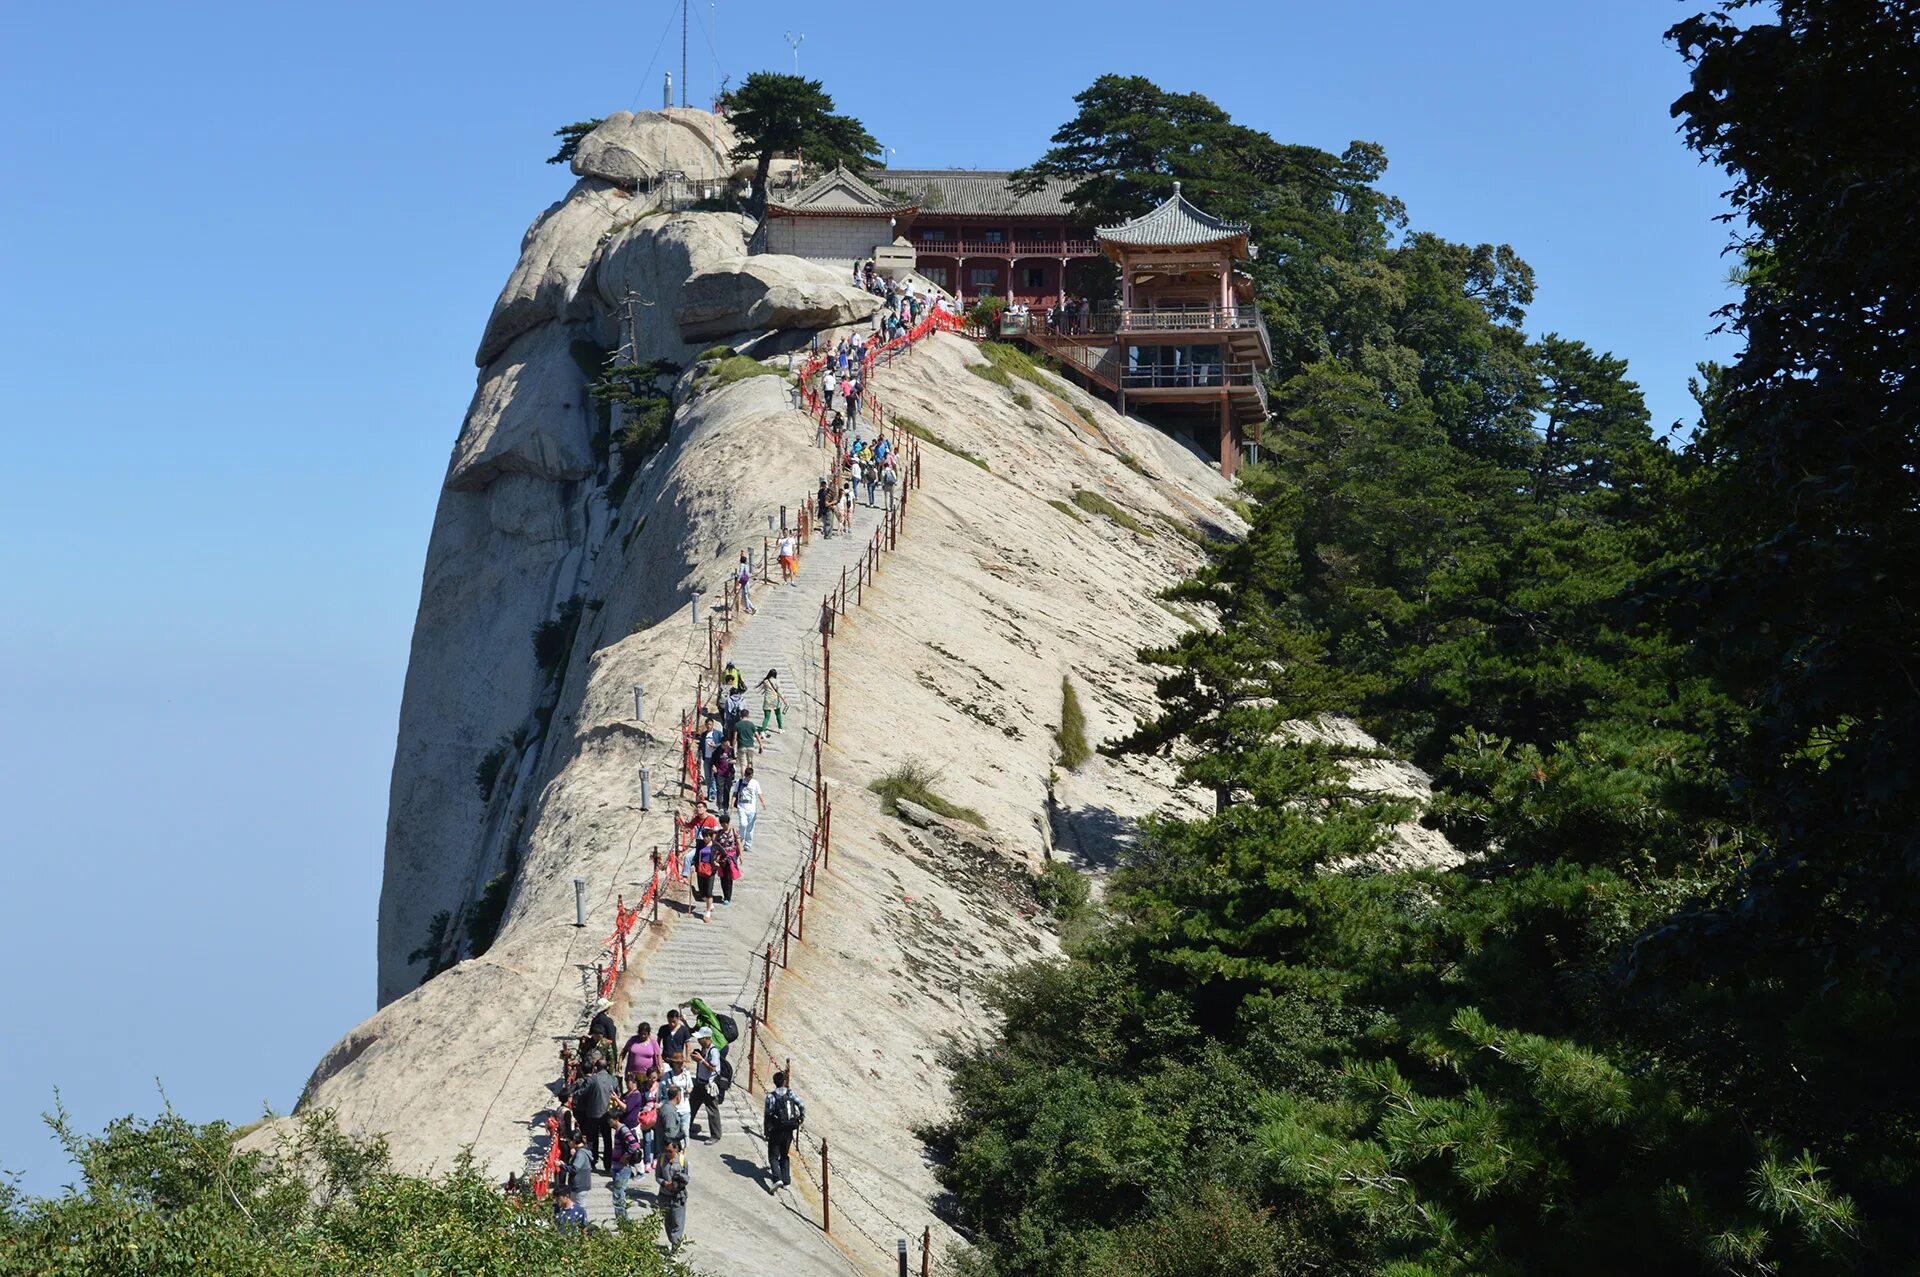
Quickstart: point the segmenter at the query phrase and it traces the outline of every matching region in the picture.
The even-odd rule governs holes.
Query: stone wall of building
[[[891,243],[894,236],[892,219],[885,217],[860,218],[848,217],[774,217],[765,224],[764,252],[797,256],[850,271],[855,264],[869,258],[876,247]]]

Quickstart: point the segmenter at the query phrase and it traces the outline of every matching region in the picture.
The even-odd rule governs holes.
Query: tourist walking
[[[764,1106],[763,1126],[768,1152],[771,1191],[776,1186],[791,1187],[791,1148],[795,1135],[805,1121],[805,1108],[799,1098],[788,1086],[788,1075],[783,1071],[776,1071],[773,1076],[773,1088],[767,1095]]]
[[[738,833],[743,849],[750,852],[753,846],[754,831],[762,799],[762,789],[755,776],[754,767],[748,764],[735,788],[734,805],[739,817],[739,828]]]
[[[776,734],[784,731],[784,696],[780,688],[776,669],[770,668],[758,685],[762,697],[761,704],[762,709],[761,728],[765,732],[771,715]]]
[[[712,917],[715,874],[718,864],[718,856],[712,831],[701,829],[696,836],[696,844],[693,850],[695,883],[695,897],[705,903],[703,921],[711,922]]]
[[[741,875],[741,844],[726,813],[720,816],[721,827],[714,837],[714,847],[716,859],[716,873],[723,895],[723,904],[730,906],[734,883]]]
[[[797,588],[797,539],[791,532],[783,532],[777,543],[779,565],[783,582]]]
[[[758,738],[760,729],[750,716],[743,713],[733,722],[735,771],[737,775],[748,770],[759,746]],[[734,784],[737,790],[737,778]]]
[[[677,1248],[685,1237],[686,1209],[690,1178],[684,1147],[684,1137],[666,1141],[656,1168],[658,1188],[657,1199],[662,1213],[667,1244],[670,1249]]]
[[[817,508],[822,527],[822,536],[829,539],[834,535],[835,521],[836,494],[831,489],[827,478],[823,477],[820,482],[816,496]]]
[[[617,1025],[611,1014],[612,1002],[604,997],[597,999],[594,1008],[594,1014],[589,1026],[589,1037],[606,1041],[608,1051],[618,1039],[618,1030]]]
[[[866,503],[869,508],[873,508],[875,503],[875,494],[879,481],[879,473],[880,467],[877,460],[870,460],[864,469],[863,477],[866,489]]]
[[[753,615],[756,610],[750,597],[750,589],[752,577],[752,571],[748,551],[742,550],[735,571],[735,581],[738,588],[743,610],[749,615]]]
[[[881,483],[885,493],[885,505],[888,512],[895,509],[895,494],[898,482],[896,469],[890,457],[885,464],[882,472]]]

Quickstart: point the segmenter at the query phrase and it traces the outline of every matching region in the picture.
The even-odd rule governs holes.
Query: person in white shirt
[[[762,796],[761,786],[754,776],[754,768],[748,764],[735,787],[734,803],[738,816],[738,833],[743,849],[751,851],[753,843],[754,829]]]
[[[783,533],[777,544],[777,554],[784,581],[797,589],[797,539],[792,533]]]
[[[696,1031],[693,1051],[695,1067],[689,1132],[691,1136],[691,1116],[697,1116],[704,1106],[708,1111],[708,1142],[718,1141],[721,1134],[720,1098],[722,1061],[719,1048],[714,1045],[712,1029],[703,1027]]]

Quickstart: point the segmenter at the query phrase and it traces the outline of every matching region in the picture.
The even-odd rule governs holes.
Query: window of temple
[[[999,279],[999,272],[993,268],[974,268],[970,271],[969,280],[972,290],[977,293],[990,291]]]
[[[944,266],[920,266],[919,272],[934,284],[944,289],[949,286],[948,268]]]
[[[923,228],[920,232],[921,241],[938,242],[944,242],[947,238],[945,229]]]
[[[1029,288],[1040,288],[1045,286],[1045,269],[1030,267],[1025,269],[1025,286]]]
[[[982,232],[983,242],[994,244],[1004,243],[1004,231],[996,229],[990,229]]]

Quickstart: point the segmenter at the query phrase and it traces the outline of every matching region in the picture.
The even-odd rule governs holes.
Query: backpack
[[[797,1130],[803,1123],[803,1114],[796,1096],[789,1090],[784,1090],[775,1094],[768,1124],[772,1130],[780,1132],[789,1132]]]
[[[718,1022],[722,1033],[730,1043],[740,1041],[740,1031],[737,1023],[732,1016],[724,1013],[716,1013],[715,1017]],[[730,1064],[723,1060],[723,1064],[727,1065],[727,1072],[731,1077],[731,1069]]]
[[[720,1067],[715,1079],[715,1094],[717,1099],[724,1100],[727,1093],[733,1083],[733,1071],[730,1061],[723,1057],[720,1063]]]

